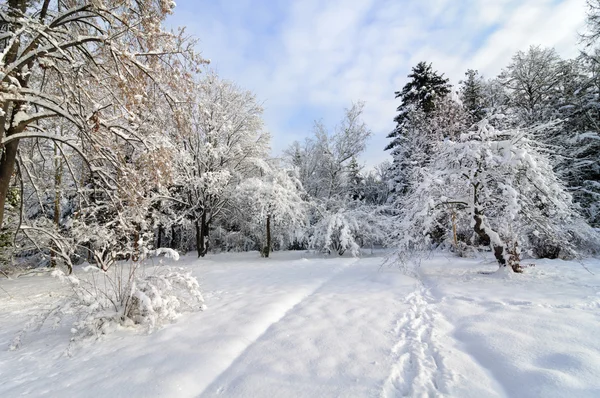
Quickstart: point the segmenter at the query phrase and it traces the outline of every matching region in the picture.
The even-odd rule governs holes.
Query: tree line
[[[175,3],[165,0],[135,0],[90,1],[76,0],[9,0],[0,6],[0,269],[43,265],[67,267],[86,261],[106,270],[119,260],[138,260],[166,248],[205,255],[210,251],[257,250],[267,258],[273,249],[311,249],[340,254],[358,254],[360,249],[384,245],[398,249],[401,262],[420,251],[443,246],[464,255],[480,247],[490,247],[499,263],[519,272],[522,253],[540,257],[570,256],[596,250],[600,214],[599,57],[597,48],[599,1],[590,1],[585,50],[577,59],[563,60],[553,50],[535,46],[516,54],[499,76],[487,80],[471,69],[456,89],[426,61],[414,66],[407,83],[396,95],[400,102],[387,149],[394,159],[366,172],[358,161],[372,133],[362,119],[363,102],[352,103],[334,128],[316,121],[309,138],[292,144],[280,157],[270,157],[270,138],[262,119],[263,108],[254,94],[218,76],[196,50],[196,42],[182,29],[167,32],[162,25]]]

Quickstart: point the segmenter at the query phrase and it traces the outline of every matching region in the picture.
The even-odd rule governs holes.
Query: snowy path
[[[410,306],[397,322],[394,332],[397,336],[397,342],[391,351],[398,357],[384,386],[383,397],[389,398],[399,396],[408,396],[412,397],[423,396],[440,396],[448,391],[447,383],[453,380],[452,372],[446,368],[434,328],[436,319],[440,317],[435,308],[435,304],[427,288],[419,282],[416,290],[408,295],[404,302]]]
[[[600,341],[596,338],[600,323],[600,261],[586,264],[596,275],[591,275],[576,263],[543,261],[523,275],[509,279],[478,273],[495,267],[478,261],[437,256],[425,262],[418,279],[406,276],[396,269],[380,268],[382,258],[321,258],[299,253],[277,253],[266,261],[253,253],[216,255],[200,260],[186,256],[177,264],[189,268],[200,278],[208,307],[206,311],[188,315],[150,335],[125,329],[79,349],[71,359],[64,355],[69,340],[69,325],[26,335],[19,351],[0,350],[0,396],[139,397],[359,397],[387,398],[408,397],[600,397]],[[19,329],[38,308],[50,306],[60,293],[58,282],[45,276],[0,280],[0,347],[7,347]]]
[[[358,260],[333,275],[317,289],[293,307],[249,346],[205,391],[202,396],[283,396],[287,397],[302,396],[377,396],[390,365],[389,348],[392,337],[387,332],[399,307],[401,292],[412,289],[412,282],[402,275],[378,273],[379,258]],[[399,287],[397,292],[391,286]]]

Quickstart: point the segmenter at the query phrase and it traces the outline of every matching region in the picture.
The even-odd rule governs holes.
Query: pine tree
[[[412,73],[408,75],[410,79],[408,83],[403,87],[402,91],[395,92],[395,98],[401,98],[401,105],[397,108],[398,114],[394,120],[397,124],[395,129],[387,137],[393,139],[385,149],[388,150],[395,148],[399,143],[398,139],[404,132],[408,123],[410,122],[410,114],[411,110],[419,110],[427,114],[433,111],[437,100],[444,97],[450,93],[451,86],[449,83],[449,79],[445,78],[436,71],[433,70],[431,65],[424,62],[419,62],[416,66],[412,68]]]
[[[361,173],[361,168],[357,160],[353,156],[348,166],[347,176],[348,191],[349,197],[353,200],[358,201],[362,201],[365,197],[365,189],[364,184],[365,180]]]
[[[450,93],[451,87],[448,80],[432,69],[431,64],[421,62],[412,68],[412,73],[408,75],[410,79],[401,91],[395,93],[397,98],[401,98],[401,103],[397,110],[399,112],[395,119],[396,127],[387,137],[393,139],[385,149],[392,151],[393,160],[391,173],[393,177],[392,186],[392,195],[404,195],[407,191],[413,174],[412,170],[427,159],[426,149],[428,137],[421,134],[421,128],[425,122],[435,111],[438,103]]]
[[[483,92],[483,79],[476,70],[469,69],[465,73],[466,79],[459,82],[460,86],[459,94],[463,105],[471,116],[474,122],[482,120],[485,115],[485,110]]]

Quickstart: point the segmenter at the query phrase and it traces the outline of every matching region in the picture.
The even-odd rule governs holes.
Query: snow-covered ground
[[[48,326],[24,336],[20,350],[7,350],[17,333],[34,314],[54,302],[68,290],[50,276],[23,276],[14,280],[0,279],[0,397],[32,396],[81,397],[397,397],[600,397],[600,260],[586,260],[583,265],[576,262],[539,260],[522,275],[482,274],[497,269],[493,262],[480,259],[460,259],[438,255],[423,262],[418,279],[407,276],[395,268],[381,267],[382,257],[324,258],[301,252],[274,253],[272,259],[262,259],[255,253],[213,255],[199,261],[192,256],[183,257],[177,265],[190,268],[200,280],[208,308],[202,312],[185,314],[175,322],[149,335],[137,330],[121,330],[77,348],[70,357],[64,354],[69,344],[69,324],[52,329]]]

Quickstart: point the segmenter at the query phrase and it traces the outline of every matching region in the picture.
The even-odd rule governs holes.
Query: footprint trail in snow
[[[392,332],[396,336],[397,342],[392,349],[392,355],[394,359],[390,374],[384,384],[381,394],[381,398],[406,397],[439,397],[448,394],[448,385],[453,379],[453,373],[444,365],[444,358],[439,349],[434,323],[441,315],[436,311],[435,302],[429,291],[420,281],[417,289],[404,298],[404,303],[409,305],[409,310],[405,312],[397,322]]]

